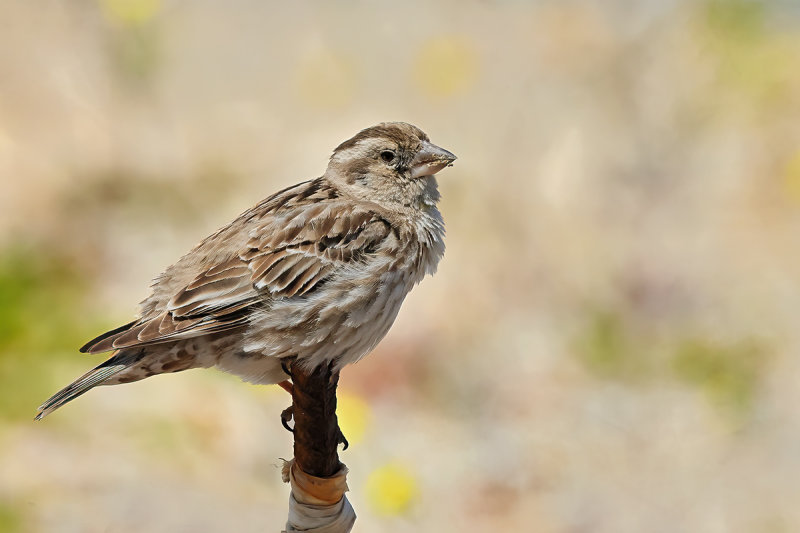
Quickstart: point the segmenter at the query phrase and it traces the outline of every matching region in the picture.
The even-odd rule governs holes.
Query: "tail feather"
[[[138,322],[136,320],[129,323],[109,331],[91,340],[79,349],[80,352],[85,353],[107,351],[111,349],[111,345],[106,349],[96,349],[96,346],[102,341],[128,330]]]
[[[72,383],[55,394],[40,406],[34,420],[40,420],[63,405],[87,392],[94,387],[102,384],[116,374],[129,367],[140,358],[141,351],[127,354],[118,353],[108,360],[80,377]]]

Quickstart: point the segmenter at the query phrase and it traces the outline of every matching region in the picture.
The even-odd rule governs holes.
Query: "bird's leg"
[[[281,423],[288,431],[293,432],[293,428],[288,425],[288,422],[292,420],[293,416],[294,407],[295,406],[291,405],[281,412]],[[277,384],[291,395],[293,391],[293,387],[292,383],[286,380]]]
[[[291,395],[293,392],[293,385],[291,381],[292,377],[291,365],[295,358],[289,358],[288,363],[286,359],[281,359],[280,362],[282,370],[286,373],[290,380],[285,380],[278,383],[278,385]]]

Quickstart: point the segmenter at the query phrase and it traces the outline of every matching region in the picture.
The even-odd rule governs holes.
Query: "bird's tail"
[[[142,350],[131,351],[119,350],[111,358],[83,375],[72,383],[55,394],[40,406],[34,420],[39,420],[46,416],[63,405],[83,394],[89,390],[107,381],[113,376],[129,367],[141,358]]]

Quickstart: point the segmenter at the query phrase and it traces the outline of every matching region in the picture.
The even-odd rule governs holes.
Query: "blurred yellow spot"
[[[341,391],[337,402],[337,415],[340,427],[343,433],[348,440],[350,444],[354,444],[362,440],[369,422],[369,418],[370,414],[368,405],[361,397]]]
[[[451,36],[441,36],[424,43],[418,53],[415,64],[415,78],[422,89],[431,96],[438,97],[449,97],[470,87],[476,78],[478,67],[478,63],[476,55],[469,43],[459,37]]]
[[[161,6],[160,0],[98,0],[103,10],[108,18],[113,21],[128,24],[137,24],[145,22],[155,17],[159,11]]]
[[[416,479],[410,469],[400,463],[390,463],[373,471],[367,481],[367,494],[368,500],[375,512],[382,515],[391,516],[400,515],[407,511],[417,496],[418,490]]]
[[[784,177],[784,184],[786,193],[792,201],[800,203],[800,151],[797,151],[786,165]]]
[[[351,61],[328,50],[318,50],[311,54],[299,65],[296,77],[300,96],[304,101],[315,106],[323,108],[336,108],[344,106],[350,102],[354,96],[356,84],[356,71]]]

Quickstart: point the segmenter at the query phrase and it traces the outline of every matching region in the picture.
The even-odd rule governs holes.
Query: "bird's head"
[[[428,191],[438,199],[434,175],[457,159],[452,153],[431,143],[427,135],[420,129],[410,124],[399,122],[379,124],[363,130],[337,147],[331,157],[326,176],[340,187],[359,198],[409,205],[415,205]]]

